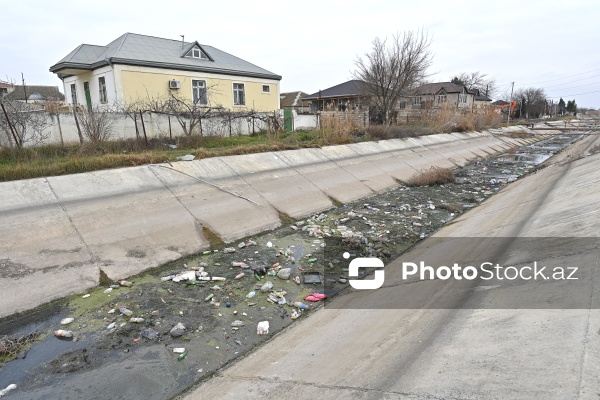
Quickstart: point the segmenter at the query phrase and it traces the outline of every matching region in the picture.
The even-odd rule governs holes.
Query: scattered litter
[[[67,325],[73,322],[74,320],[74,318],[65,318],[60,321],[61,326],[62,325]]]
[[[15,384],[10,384],[4,389],[0,390],[0,397],[2,397],[8,393],[9,392],[17,388],[18,386]]]
[[[270,333],[269,332],[269,322],[267,321],[262,321],[258,323],[257,328],[257,334],[262,336],[262,335]]]
[[[54,335],[57,337],[62,338],[72,338],[73,336],[73,335],[72,331],[59,329],[59,330],[54,331]]]
[[[86,299],[84,298],[89,298],[90,296],[90,294],[86,294],[81,297],[83,298]]]
[[[173,353],[182,354],[187,350],[184,348],[175,348],[171,351],[173,351]]]
[[[177,157],[177,160],[180,161],[192,161],[196,158],[194,157],[196,156],[189,154],[186,155]]]

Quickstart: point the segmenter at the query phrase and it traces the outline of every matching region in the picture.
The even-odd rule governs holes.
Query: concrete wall
[[[226,118],[217,117],[202,120],[202,131],[205,136],[230,136],[230,129],[232,135],[243,135],[268,129],[266,124],[258,119],[249,119],[242,118],[230,120]],[[57,114],[46,113],[48,125],[44,132],[46,139],[40,144],[61,144],[61,134],[63,143],[79,143],[79,139],[76,124],[72,113],[61,112]],[[162,114],[145,113],[143,117],[148,138],[173,137],[181,136],[185,134],[176,117],[170,117],[170,129],[169,125],[169,117]],[[111,139],[136,139],[135,123],[133,119],[121,113],[111,113],[112,124],[111,129]],[[139,132],[143,138],[142,125],[138,115],[137,121]],[[7,145],[5,135],[0,135],[0,145]],[[199,130],[194,133],[199,134]]]
[[[97,285],[100,268],[112,279],[123,278],[207,248],[208,244],[202,228],[209,228],[227,242],[280,226],[280,212],[297,219],[331,208],[334,201],[348,202],[393,187],[416,172],[434,166],[453,167],[483,155],[494,154],[536,139],[518,139],[475,132],[459,134],[447,134],[318,148],[213,158],[194,161],[116,169],[71,175],[0,183],[0,291],[2,298],[0,317],[33,307],[56,298],[83,291]],[[27,287],[27,295],[23,295],[23,287]]]

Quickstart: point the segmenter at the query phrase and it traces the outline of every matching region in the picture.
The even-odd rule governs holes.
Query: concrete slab
[[[218,235],[223,241],[228,242],[260,232],[278,227],[281,223],[278,212],[253,188],[241,178],[234,173],[220,158],[211,158],[197,161],[174,163],[170,166],[163,165],[151,167],[162,181],[193,216],[205,226]]]
[[[284,162],[274,152],[237,156],[221,157],[222,161],[227,165],[263,197],[276,209],[294,218],[300,218],[310,214],[331,208],[333,204],[325,193],[303,176],[299,174],[292,168]]]
[[[340,165],[330,159],[318,149],[303,149],[277,152],[275,153],[288,165],[333,199],[345,203],[353,201],[373,193],[374,192],[357,177]]]
[[[151,266],[159,265],[208,247],[208,243],[203,234],[200,224],[155,175],[149,167],[138,167],[47,178],[89,250],[109,277],[117,279],[141,272]]]
[[[376,192],[383,191],[396,184],[395,180],[377,165],[366,158],[362,156],[349,146],[345,145],[339,145],[337,146],[329,146],[321,148],[321,153],[357,178],[372,190]]]

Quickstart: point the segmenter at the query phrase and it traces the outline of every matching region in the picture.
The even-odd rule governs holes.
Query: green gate
[[[284,127],[285,131],[290,132],[294,131],[293,130],[293,114],[292,109],[284,109]]]

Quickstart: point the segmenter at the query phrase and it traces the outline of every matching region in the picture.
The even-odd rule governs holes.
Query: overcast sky
[[[182,34],[188,42],[194,40],[216,47],[282,76],[281,92],[300,90],[313,93],[351,79],[355,59],[369,50],[374,37],[385,38],[402,31],[425,29],[433,39],[431,49],[434,55],[431,81],[447,81],[460,72],[482,71],[495,79],[500,90],[496,98],[509,91],[511,82],[515,81],[515,87],[543,87],[551,98],[575,99],[579,107],[600,108],[600,30],[598,26],[600,2],[567,0],[557,1],[425,1],[330,0],[278,1],[108,1],[99,2],[75,1],[0,1],[0,79],[20,80],[23,72],[27,84],[58,85],[63,91],[61,81],[47,70],[81,43],[105,45],[126,32],[130,32],[179,40]]]

